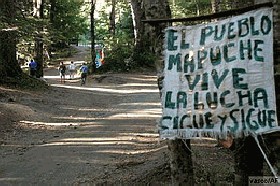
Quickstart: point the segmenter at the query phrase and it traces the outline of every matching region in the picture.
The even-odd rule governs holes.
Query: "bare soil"
[[[45,69],[45,78],[50,86],[46,91],[25,91],[0,87],[0,185],[132,185],[171,185],[168,149],[165,140],[160,140],[157,131],[157,122],[161,115],[161,106],[157,84],[156,75],[149,73],[90,75],[85,86],[81,86],[78,78],[70,80],[68,75],[65,83],[60,83],[57,68],[58,63]],[[228,149],[216,148],[216,140],[192,140],[192,149],[196,183],[221,183],[230,184],[233,180],[233,168],[232,157]],[[68,60],[80,60],[85,53],[84,49],[79,55]]]

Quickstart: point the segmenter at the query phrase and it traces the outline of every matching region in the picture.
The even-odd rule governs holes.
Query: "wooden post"
[[[173,140],[169,140],[168,145],[168,147],[170,151],[170,162],[171,170],[172,184],[175,185],[188,185],[190,186],[194,184],[194,182],[193,175],[194,175],[193,171],[192,154],[190,148],[191,148],[190,144],[190,140],[185,140],[185,142],[181,139],[177,139]]]
[[[234,158],[235,180],[235,185],[241,185],[245,186],[248,185],[248,180],[249,176],[262,176],[263,174],[262,170],[263,168],[263,161],[264,159],[262,154],[256,143],[255,139],[251,136],[250,136],[234,140]]]

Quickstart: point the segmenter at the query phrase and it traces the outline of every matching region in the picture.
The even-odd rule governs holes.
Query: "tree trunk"
[[[39,26],[38,29],[38,33],[36,38],[35,39],[35,50],[34,59],[37,63],[37,66],[36,77],[43,77],[43,68],[44,64],[43,57],[43,38],[42,34],[43,30],[43,26]],[[41,0],[41,3],[37,4],[34,5],[38,11],[37,11],[39,14],[39,19],[44,19],[44,0]]]
[[[55,18],[55,14],[56,4],[56,0],[50,0],[50,23],[53,23]]]
[[[109,29],[111,34],[114,36],[115,36],[116,32],[115,24],[116,14],[116,9],[115,11],[116,7],[116,0],[112,0],[112,10],[110,14],[110,18],[108,19],[110,19],[110,23],[109,27],[110,27]]]
[[[10,78],[16,78],[21,76],[22,72],[22,70],[20,68],[16,58],[16,46],[17,42],[16,39],[17,35],[17,31],[13,30],[9,30],[11,31],[0,31],[0,81],[5,81],[5,79]]]
[[[163,66],[164,62],[162,57],[163,45],[163,37],[164,35],[163,30],[169,25],[165,23],[161,23],[159,24],[153,25],[145,24],[144,26],[144,30],[145,32],[143,37],[148,41],[145,42],[148,42],[149,50],[156,55],[158,60],[157,59],[155,63],[156,65],[156,69],[158,74],[162,74]],[[148,0],[144,0],[143,2],[144,18],[148,20],[149,19],[171,18],[171,11],[170,7],[169,2],[168,0],[155,0],[152,2]]]
[[[220,5],[221,1],[220,3],[221,0],[211,0],[212,10],[213,13],[219,12],[220,10]]]
[[[43,40],[41,35],[38,35],[36,39],[35,40],[35,55],[34,59],[37,63],[37,67],[36,76],[37,78],[42,77],[43,77],[43,63],[44,65],[43,56]]]
[[[240,8],[253,5],[254,4],[254,0],[233,0],[233,8]]]
[[[234,158],[235,180],[235,185],[248,185],[248,177],[251,176],[262,176],[263,162],[263,157],[259,148],[258,147],[256,142],[254,138],[250,136],[246,137],[240,138],[234,140]],[[255,4],[254,3],[254,0],[234,0],[234,6],[236,6],[232,8],[240,8]]]
[[[186,185],[190,186],[194,185],[194,181],[193,176],[194,175],[193,171],[193,167],[191,151],[190,140],[186,140],[185,144],[184,141],[180,139],[175,139],[177,140],[169,140],[168,145],[170,152],[170,163],[171,169],[172,185]]]
[[[96,1],[95,0],[91,0],[91,9],[90,14],[91,28],[90,33],[91,31],[91,52],[92,68],[92,72],[94,73],[96,69],[95,58],[96,58],[95,47],[95,39],[94,24],[95,26],[94,19],[94,14]]]
[[[199,16],[200,16],[200,9],[199,4],[200,6],[199,0],[195,0],[196,6],[196,15]]]
[[[168,144],[170,152],[170,157],[172,182],[176,185],[178,184],[181,185],[193,185],[193,171],[192,158],[190,148],[190,140],[186,140],[186,144],[181,140],[170,140]],[[158,76],[158,81],[159,89],[162,89],[163,72],[164,61],[162,56],[163,50],[163,38],[164,34],[163,31],[168,25],[164,23],[160,23],[162,24],[150,25],[146,24],[144,29],[146,38],[150,41],[150,49],[157,57],[156,65]],[[155,0],[152,2],[149,0],[143,0],[143,7],[145,14],[145,19],[171,18],[171,12],[169,2],[168,0]]]
[[[3,17],[1,18],[9,25],[7,29],[0,30],[0,81],[4,82],[6,78],[16,78],[21,76],[22,72],[18,63],[16,59],[16,52],[17,36],[17,32],[16,30],[12,28],[14,19],[15,19],[16,14],[15,3],[14,1],[6,0],[1,0],[0,3],[0,11]]]
[[[239,139],[235,139],[234,158],[235,180],[235,185],[244,185],[242,186],[248,185],[248,180],[249,176],[262,176],[263,174],[262,170],[263,168],[263,162],[264,158],[259,149],[254,138],[250,136]]]
[[[144,35],[143,32],[143,26],[144,26],[141,20],[143,17],[144,12],[143,11],[141,7],[142,1],[143,0],[131,0],[131,7],[133,19],[134,29],[134,33],[135,43],[134,43],[136,48],[139,48],[143,46],[143,40],[142,36]]]

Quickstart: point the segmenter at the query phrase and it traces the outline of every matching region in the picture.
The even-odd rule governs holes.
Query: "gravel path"
[[[45,78],[50,85],[49,89],[43,92],[26,91],[7,89],[0,87],[0,185],[111,185],[171,185],[168,151],[165,141],[159,141],[157,130],[157,121],[161,115],[161,107],[155,74],[112,74],[94,75],[89,77],[85,86],[81,86],[78,78],[70,80],[67,75],[66,82],[61,85],[56,65],[45,69]],[[225,149],[215,148],[216,140],[192,140],[193,162],[196,182],[205,184],[216,183],[230,184],[233,180],[233,159],[229,151]],[[81,52],[66,61],[82,61],[88,52],[86,48],[77,47]]]
[[[19,95],[15,95],[18,99],[9,105],[17,108],[18,117],[17,122],[18,130],[8,134],[0,148],[1,157],[0,166],[0,185],[67,185],[92,184],[109,184],[118,183],[122,184],[137,183],[151,183],[155,178],[155,173],[160,169],[165,172],[167,148],[164,143],[159,143],[156,124],[161,114],[160,98],[156,84],[156,76],[141,74],[115,74],[103,75],[102,80],[98,82],[98,76],[90,76],[86,85],[81,87],[78,79],[71,80],[67,79],[65,84],[60,84],[56,66],[45,70],[46,79],[50,85],[49,91]]]

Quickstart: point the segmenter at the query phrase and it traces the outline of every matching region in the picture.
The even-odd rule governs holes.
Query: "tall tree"
[[[221,0],[211,0],[212,10],[213,13],[221,11],[220,10],[220,6]]]
[[[161,73],[163,69],[163,61],[160,56],[162,56],[162,52],[163,48],[162,49],[163,43],[163,31],[168,25],[165,23],[161,23],[159,24],[153,25],[145,24],[144,27],[144,37],[147,41],[148,39],[149,48],[152,53],[156,54],[158,60],[156,61],[157,73]],[[146,20],[153,19],[167,18],[171,18],[171,11],[170,7],[169,2],[168,0],[157,0],[151,1],[147,0],[143,0],[143,3],[144,17]]]
[[[21,77],[19,76],[23,73],[22,72],[17,62],[16,55],[17,33],[15,22],[16,16],[16,11],[17,13],[15,6],[16,2],[15,1],[5,0],[0,0],[0,22],[3,24],[0,24],[0,82],[5,80],[7,78]]]
[[[174,140],[169,140],[168,144],[170,152],[170,161],[172,181],[173,185],[183,185],[181,184],[192,185],[193,183],[193,169],[191,152],[190,147],[190,140],[184,141],[180,139],[176,139]],[[161,90],[162,81],[164,77],[162,72],[163,70],[163,60],[162,56],[163,48],[163,31],[168,25],[165,23],[160,23],[153,25],[145,24],[145,34],[146,38],[150,41],[150,50],[155,53],[157,57],[156,64],[158,76],[159,88]],[[171,18],[171,11],[170,6],[168,0],[157,0],[151,1],[147,0],[143,0],[143,6],[145,18],[148,20],[150,19]]]
[[[96,0],[91,0],[91,4],[90,17],[91,27],[90,25],[91,29],[90,28],[91,36],[91,58],[93,65],[92,63],[93,67],[93,72],[95,69],[95,60],[96,56],[95,51],[95,34],[94,30],[95,26],[94,11],[95,11]]]
[[[143,10],[141,6],[142,6],[142,0],[131,0],[131,7],[133,19],[134,30],[135,46],[136,48],[140,48],[142,46],[143,38],[142,36],[144,35],[143,30],[143,26],[144,26],[140,19],[142,19],[144,14]]]
[[[55,20],[56,12],[57,7],[56,9],[56,0],[50,0],[50,23],[53,24],[54,24]]]
[[[159,57],[161,54],[160,48],[162,43],[163,34],[163,30],[167,24],[163,24],[151,25],[141,23],[142,19],[171,18],[171,12],[168,0],[161,1],[157,0],[152,1],[144,0],[131,0],[131,6],[132,10],[134,19],[134,31],[135,35],[136,43],[134,50],[131,56],[132,61],[133,61],[135,66],[148,66],[152,67],[156,66],[159,72],[161,69],[162,62],[160,62],[154,58],[147,58],[151,53],[155,56]]]
[[[116,30],[116,22],[115,24],[116,16],[116,0],[112,0],[112,9],[110,13],[109,20],[110,18],[110,23],[109,27],[110,33],[114,36],[115,36]]]
[[[86,33],[88,30],[87,19],[88,18],[80,14],[81,8],[83,4],[84,6],[84,1],[82,0],[50,0],[50,15],[51,29],[49,29],[50,34],[54,43],[58,43],[61,47],[64,47],[70,43],[73,39],[77,39],[79,35]]]
[[[43,44],[44,46],[43,39],[43,34],[42,34],[44,27],[43,29],[43,25],[39,25],[37,29],[37,33],[38,33],[35,37],[35,53],[34,58],[37,63],[38,66],[37,67],[36,77],[43,77],[43,68],[44,64],[43,57]],[[35,13],[38,12],[38,13],[34,15],[36,17],[41,20],[44,19],[44,10],[45,0],[40,0],[42,1],[36,1],[38,2],[34,4],[34,10],[36,10]]]
[[[234,140],[234,147],[233,145],[234,153],[234,158],[235,180],[235,184],[238,185],[248,185],[248,177],[251,176],[262,176],[263,157],[258,147],[254,138],[250,136],[249,137],[239,138]],[[242,8],[254,4],[254,0],[234,0],[233,8]]]

